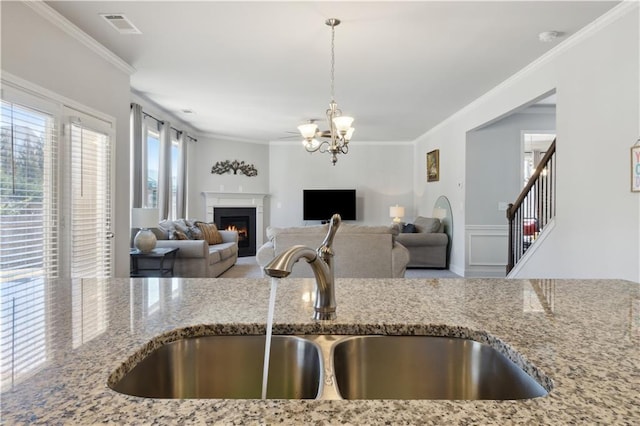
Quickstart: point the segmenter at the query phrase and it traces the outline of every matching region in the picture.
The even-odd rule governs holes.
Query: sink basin
[[[265,336],[208,336],[183,339],[166,344],[153,351],[112,387],[116,391],[129,395],[154,398],[222,398],[259,399],[261,395]],[[314,399],[319,395],[322,373],[322,358],[319,347],[311,341],[294,336],[272,336],[267,399]]]
[[[353,336],[325,335],[291,336],[276,335],[272,337],[267,399],[429,399],[466,400],[490,399],[494,400],[527,399],[547,395],[547,390],[509,359],[492,347],[469,339],[427,336],[390,336],[368,335]],[[204,398],[259,399],[261,395],[265,335],[218,335],[182,339],[164,345],[154,350],[121,378],[113,376],[108,385],[115,391],[134,396],[154,398]]]
[[[468,339],[425,336],[359,336],[343,339],[333,346],[333,365],[338,394],[345,399],[433,399],[466,400],[491,399],[499,400],[532,398],[546,395],[547,391],[538,383],[510,360],[490,346]]]

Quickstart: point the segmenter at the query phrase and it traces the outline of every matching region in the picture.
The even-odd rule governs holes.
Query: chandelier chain
[[[334,101],[334,89],[335,91],[334,83],[335,77],[334,79],[335,67],[335,52],[334,54],[335,46],[335,25],[331,25],[332,32],[331,41],[331,100]]]

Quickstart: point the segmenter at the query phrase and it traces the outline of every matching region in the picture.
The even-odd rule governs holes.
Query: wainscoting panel
[[[466,260],[465,271],[465,277],[504,277],[506,269],[508,242],[508,225],[468,225],[465,227],[466,251],[465,256]]]

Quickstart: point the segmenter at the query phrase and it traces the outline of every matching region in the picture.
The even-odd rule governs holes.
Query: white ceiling
[[[457,1],[317,2],[171,1],[51,1],[49,5],[135,68],[130,80],[133,91],[175,115],[203,135],[221,139],[255,142],[282,140],[309,118],[323,119],[330,97],[330,28],[324,24],[325,18],[336,17],[343,21],[336,29],[335,97],[344,114],[355,116],[353,141],[411,141],[497,85],[617,4],[613,1]],[[99,13],[123,13],[142,31],[142,35],[120,35],[100,17]],[[537,34],[549,30],[561,31],[566,35],[553,43],[541,43]],[[183,114],[184,109],[194,110],[194,114]]]

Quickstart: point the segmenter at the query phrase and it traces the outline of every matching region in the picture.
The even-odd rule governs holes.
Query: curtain
[[[139,208],[143,207],[143,185],[147,184],[143,180],[143,145],[145,141],[143,122],[142,105],[131,103],[130,122],[131,164],[130,170],[131,180],[131,208]]]
[[[171,122],[165,121],[160,123],[160,162],[158,188],[158,198],[159,220],[169,219],[171,202],[171,148],[172,142],[171,133],[172,131],[170,123]]]
[[[180,152],[180,157],[177,174],[177,193],[176,214],[176,218],[186,218],[187,196],[186,197],[187,189],[187,163],[188,141],[188,136],[186,132],[180,132],[178,136],[178,140]]]

